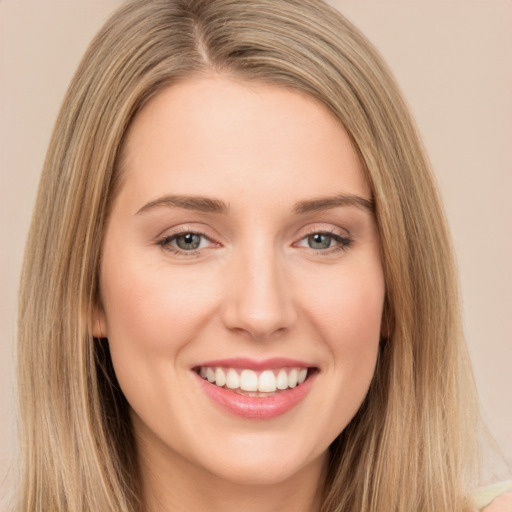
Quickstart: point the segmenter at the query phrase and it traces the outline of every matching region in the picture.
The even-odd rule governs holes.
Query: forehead
[[[371,197],[358,156],[345,129],[326,107],[303,93],[278,86],[254,82],[236,81],[230,78],[216,77],[190,79],[168,87],[153,98],[136,117],[127,135],[123,151],[123,185],[149,196],[168,193],[211,195],[215,189],[233,185],[244,190],[247,199],[251,190],[259,192],[264,187],[272,197],[274,191],[279,195],[285,191],[297,201],[303,199],[303,195],[323,195],[327,192],[339,192]]]

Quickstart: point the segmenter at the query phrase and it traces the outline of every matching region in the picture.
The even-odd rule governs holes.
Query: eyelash
[[[205,234],[196,230],[186,230],[166,236],[157,241],[157,245],[179,256],[186,256],[184,257],[197,256],[200,252],[201,248],[194,250],[183,250],[173,245],[171,243],[180,237],[188,235],[193,235],[198,236],[212,243],[215,243]],[[315,249],[309,246],[309,249],[313,250],[320,255],[329,255],[341,251],[347,250],[352,245],[352,238],[341,236],[333,231],[319,230],[312,230],[295,243],[301,242],[315,235],[325,235],[332,239],[336,245],[325,249]]]
[[[349,236],[342,236],[334,232],[334,230],[323,230],[313,229],[300,239],[299,242],[303,241],[314,235],[324,235],[329,237],[333,240],[336,245],[334,247],[330,247],[326,249],[315,249],[310,247],[309,249],[314,250],[318,255],[322,255],[327,256],[340,251],[344,251],[348,249],[351,245],[353,241]]]
[[[205,234],[197,230],[185,230],[180,232],[169,235],[164,237],[157,242],[157,245],[179,256],[197,256],[201,249],[185,251],[171,244],[174,241],[181,236],[190,235],[196,235],[201,237],[211,242],[213,241]]]

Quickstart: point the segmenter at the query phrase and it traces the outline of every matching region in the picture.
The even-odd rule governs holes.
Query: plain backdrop
[[[463,295],[465,328],[473,362],[484,415],[508,462],[512,464],[512,40],[512,2],[507,0],[403,0],[399,1],[333,0],[333,4],[360,28],[378,48],[393,71],[415,116],[438,179],[455,243]],[[111,0],[1,0],[0,5],[0,355],[0,497],[8,494],[15,471],[15,391],[14,378],[16,298],[23,249],[43,160],[54,122],[68,83],[89,41],[109,15],[122,2]]]

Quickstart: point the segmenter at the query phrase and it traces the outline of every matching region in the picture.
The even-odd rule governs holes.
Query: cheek
[[[128,257],[121,261],[104,260],[102,291],[103,302],[106,318],[106,329],[114,358],[114,352],[128,364],[135,364],[153,360],[158,361],[163,356],[172,356],[174,360],[176,355],[193,337],[202,324],[208,320],[217,300],[212,290],[216,290],[213,283],[204,276],[192,271],[192,267],[172,271],[169,266],[161,263],[152,265],[140,263],[144,259],[135,257]]]
[[[373,376],[379,347],[385,290],[383,275],[380,265],[371,266],[369,270],[362,269],[356,270],[352,268],[338,274],[320,287],[321,281],[317,280],[314,293],[308,292],[309,305],[303,309],[309,311],[311,324],[320,335],[329,353],[329,375],[336,384],[336,390],[342,390],[345,401],[350,397],[351,406],[347,403],[348,409],[357,409],[364,398]]]
[[[341,314],[334,320],[331,333],[330,346],[335,355],[334,359],[338,367],[343,368],[343,375],[350,375],[351,381],[356,388],[361,387],[365,393],[373,376],[379,344],[384,300],[384,282],[380,272],[370,274],[366,276],[351,276],[342,282],[342,287],[337,296]]]
[[[385,292],[384,280],[380,264],[376,264],[367,269],[349,268],[340,270],[323,278],[319,276],[308,282],[301,292],[305,304],[304,309],[310,312],[312,321],[332,350],[345,350],[358,353],[364,350],[366,345],[374,346],[379,341]]]
[[[192,266],[174,270],[164,263],[152,264],[143,264],[143,257],[126,257],[122,260],[104,258],[102,286],[102,296],[106,319],[106,330],[113,364],[118,382],[132,408],[150,423],[154,421],[168,424],[174,422],[172,412],[181,407],[176,396],[168,392],[171,383],[178,387],[186,387],[182,381],[183,373],[178,370],[183,366],[187,347],[205,323],[209,321],[217,300],[211,278],[192,271]]]
[[[380,336],[384,299],[384,285],[380,284],[378,279],[372,281],[366,280],[350,279],[345,282],[345,287],[338,293],[337,302],[342,313],[333,321],[333,329],[340,333],[340,338],[336,346],[353,356],[354,361],[358,359],[357,354],[362,360],[367,351],[372,352],[378,343]]]

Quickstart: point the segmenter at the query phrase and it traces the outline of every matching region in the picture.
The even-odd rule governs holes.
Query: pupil
[[[200,244],[201,239],[200,235],[195,234],[191,233],[186,234],[182,235],[177,238],[176,242],[179,248],[185,250],[193,250],[198,248]]]
[[[308,237],[308,243],[311,248],[318,249],[326,249],[330,247],[331,241],[331,237],[327,235],[319,233],[317,233]]]

